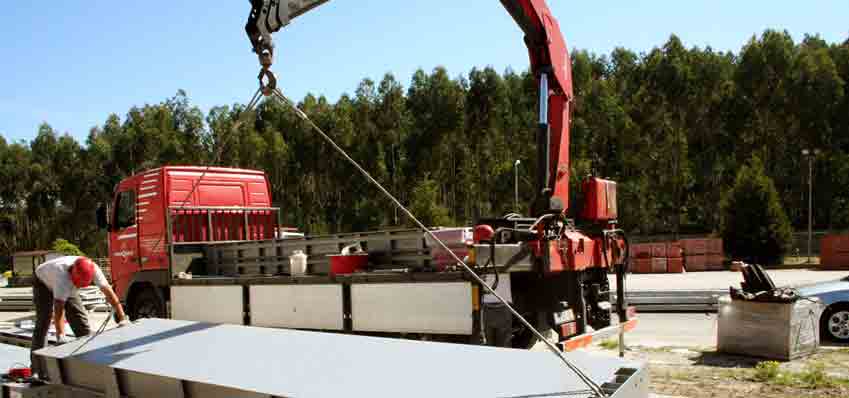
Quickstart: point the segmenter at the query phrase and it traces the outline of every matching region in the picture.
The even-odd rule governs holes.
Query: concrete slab
[[[102,391],[110,389],[110,382],[103,377],[113,371],[123,387],[160,395],[172,384],[191,390],[202,387],[208,396],[218,396],[219,389],[227,389],[230,396],[256,396],[334,397],[338,396],[407,397],[461,396],[468,397],[590,396],[585,386],[559,359],[547,352],[542,352],[336,334],[157,319],[147,319],[129,327],[111,330],[93,339],[75,353],[82,340],[41,350],[36,353],[48,359],[48,369],[56,369],[57,377],[67,384]],[[599,384],[610,381],[621,367],[640,369],[629,378],[615,397],[644,398],[648,396],[646,369],[642,363],[580,352],[566,354]],[[423,375],[433,375],[433,380],[423,382]],[[128,395],[137,395],[132,391],[122,391]]]
[[[5,344],[0,344],[0,373],[6,373],[11,367],[28,367],[30,363],[29,349]]]

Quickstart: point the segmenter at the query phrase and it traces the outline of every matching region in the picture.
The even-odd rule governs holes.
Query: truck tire
[[[152,287],[145,287],[136,294],[131,301],[129,312],[130,319],[133,321],[144,318],[166,318],[165,309],[165,304],[161,298]]]

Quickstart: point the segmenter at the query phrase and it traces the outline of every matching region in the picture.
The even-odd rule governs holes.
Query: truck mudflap
[[[360,396],[381,397],[423,397],[446,396],[480,397],[561,396],[588,398],[597,396],[555,356],[544,352],[291,330],[262,328],[160,319],[145,319],[128,327],[109,330],[89,341],[79,341],[40,350],[35,354],[45,359],[51,382],[71,389],[91,391],[101,396],[154,396],[173,397],[210,396],[248,397],[290,396],[301,397]],[[649,379],[646,363],[578,351],[564,354],[611,398],[647,398]],[[438,382],[421,376],[426,374],[436,374]]]
[[[638,321],[637,317],[620,324],[614,325],[595,331],[572,337],[559,343],[560,347],[563,351],[573,351],[578,349],[587,347],[593,343],[603,341],[612,337],[622,335],[636,328]]]

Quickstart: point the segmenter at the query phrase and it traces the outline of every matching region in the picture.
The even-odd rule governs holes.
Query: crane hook
[[[258,76],[260,90],[264,96],[270,96],[276,90],[277,80],[275,74],[270,70],[269,66],[264,65],[261,70]]]

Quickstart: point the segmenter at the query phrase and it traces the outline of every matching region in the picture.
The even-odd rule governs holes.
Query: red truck
[[[280,235],[279,208],[273,207],[266,175],[261,171],[212,167],[168,166],[139,173],[118,183],[108,217],[105,206],[98,213],[98,223],[109,230],[109,253],[114,284],[131,317],[170,317],[187,320],[423,338],[445,341],[483,343],[488,320],[481,308],[487,298],[468,276],[445,263],[445,256],[418,230],[395,230],[320,236]],[[611,326],[612,297],[607,277],[610,267],[585,267],[575,272],[542,271],[527,242],[495,243],[496,238],[481,236],[493,226],[529,223],[533,220],[513,217],[499,220],[482,220],[476,230],[475,243],[458,237],[448,244],[463,250],[471,250],[467,257],[479,273],[488,275],[491,282],[499,278],[498,292],[511,298],[516,307],[567,349],[587,344],[595,336],[633,328],[636,319],[627,320],[617,327]],[[329,257],[356,243],[368,254],[368,266],[360,272],[331,276]],[[510,327],[510,346],[527,348],[537,342],[517,322]],[[307,275],[289,275],[290,256],[299,249],[308,255]],[[592,241],[585,241],[574,260],[585,258],[601,262],[602,250]],[[453,230],[443,236],[465,236]]]
[[[480,342],[490,330],[510,337],[504,345],[527,347],[541,339],[557,341],[565,350],[590,342],[595,333],[632,328],[635,322],[623,296],[628,259],[627,237],[617,225],[616,183],[591,177],[583,183],[583,204],[569,206],[569,125],[574,96],[569,53],[558,23],[544,0],[500,0],[525,35],[531,69],[538,83],[539,107],[535,160],[537,173],[530,215],[477,220],[467,258],[474,270],[444,265],[445,253],[432,252],[421,230],[380,231],[329,236],[278,237],[278,209],[273,208],[266,177],[259,171],[196,167],[164,167],[131,176],[117,187],[110,224],[105,209],[99,212],[99,224],[110,229],[110,254],[116,286],[133,318],[169,315],[181,319],[265,326],[413,336],[438,340]],[[254,1],[246,30],[261,64],[260,93],[281,97],[270,69],[275,54],[271,35],[292,20],[328,0],[288,1],[288,7],[277,7],[275,2]],[[331,275],[328,257],[354,243],[368,253],[368,265],[363,272]],[[495,322],[497,310],[471,273],[486,275],[499,294],[508,298],[526,322]],[[308,255],[307,275],[292,275],[288,258],[298,249]],[[616,276],[615,297],[607,276],[612,270]],[[547,332],[548,337],[528,331],[531,324]],[[619,317],[618,327],[610,326],[613,313]],[[581,209],[577,216],[569,219],[570,209]],[[308,116],[296,109],[302,120]]]

